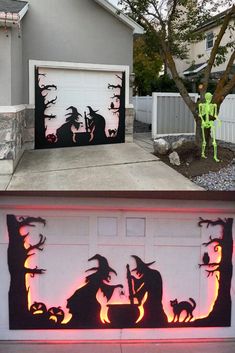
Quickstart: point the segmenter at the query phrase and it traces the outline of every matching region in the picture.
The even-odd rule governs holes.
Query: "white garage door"
[[[101,144],[118,143],[125,142],[125,72],[97,71],[36,67],[35,80],[35,148],[47,148],[66,147]]]
[[[11,278],[9,294],[10,324],[13,329],[85,329],[135,328],[164,329],[168,337],[174,337],[176,331],[188,328],[190,337],[200,328],[231,326],[231,300],[234,295],[230,291],[232,283],[232,256],[233,246],[232,241],[233,219],[215,214],[202,218],[200,213],[158,213],[118,211],[61,211],[25,210],[20,213],[18,209],[15,214],[6,214],[3,244],[9,241],[8,262]],[[7,292],[9,283],[6,277],[3,286]]]

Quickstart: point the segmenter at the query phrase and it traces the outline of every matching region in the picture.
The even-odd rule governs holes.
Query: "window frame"
[[[213,48],[214,44],[214,35],[213,31],[209,31],[211,32],[207,32],[206,35],[206,50],[211,50]],[[212,40],[212,46],[209,46],[208,43],[211,42]],[[212,36],[210,39],[209,36],[212,35]]]

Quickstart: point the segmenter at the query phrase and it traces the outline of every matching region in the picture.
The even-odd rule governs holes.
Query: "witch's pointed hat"
[[[92,106],[87,106],[87,107],[89,110],[89,115],[93,114],[98,112],[100,110],[94,110],[90,107]]]
[[[112,272],[117,275],[116,271],[110,267],[106,258],[98,254],[97,254],[92,257],[88,259],[88,261],[97,260],[99,264],[99,266],[98,267],[94,267],[87,270],[86,271],[86,272],[91,271],[97,270],[102,271],[108,272],[108,273]]]
[[[78,118],[79,116],[83,117],[82,116],[78,111],[76,107],[72,106],[69,107],[65,110],[72,110],[72,112],[65,114],[67,115],[64,115],[69,117],[65,119],[67,120],[65,121],[69,121],[71,119]]]
[[[140,271],[146,268],[147,267],[148,267],[155,263],[155,261],[148,263],[144,263],[138,256],[134,255],[131,256],[135,259],[137,267],[132,270],[133,271]]]

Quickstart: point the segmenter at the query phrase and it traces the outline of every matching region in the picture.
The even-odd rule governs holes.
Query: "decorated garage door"
[[[46,68],[36,67],[35,82],[35,149],[47,148],[66,147],[89,145],[117,143],[125,142],[125,72],[96,71]]]
[[[197,214],[138,213],[111,211],[98,212],[94,211],[62,212],[43,210],[19,211],[15,214],[6,214],[7,228],[4,233],[8,236],[8,264],[10,276],[9,297],[9,321],[11,329],[65,329],[162,328],[168,331],[168,339],[172,329],[212,327],[231,327],[232,299],[231,294],[233,259],[233,217],[219,217],[212,214],[204,218]]]

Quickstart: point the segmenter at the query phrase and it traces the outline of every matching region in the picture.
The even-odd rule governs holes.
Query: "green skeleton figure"
[[[214,150],[214,160],[219,163],[219,159],[217,157],[217,146],[215,137],[216,133],[215,119],[216,120],[218,120],[220,126],[221,122],[217,114],[217,104],[215,104],[211,103],[212,99],[212,94],[208,91],[205,95],[205,103],[200,103],[199,106],[199,116],[201,119],[202,139],[203,137],[202,146],[202,151],[201,156],[202,158],[206,158],[205,151],[206,147],[205,130],[210,128],[212,133],[213,142],[212,142]]]

